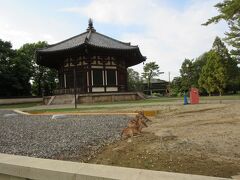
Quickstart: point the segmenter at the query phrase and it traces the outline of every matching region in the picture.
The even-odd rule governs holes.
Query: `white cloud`
[[[167,78],[169,70],[173,75],[177,75],[182,62],[186,58],[196,58],[204,52],[209,50],[213,41],[216,36],[222,36],[226,28],[225,24],[214,25],[206,27],[201,25],[203,23],[209,18],[217,14],[213,5],[219,1],[217,0],[206,0],[202,1],[196,0],[192,0],[190,4],[184,8],[180,9],[173,8],[167,4],[167,1],[143,0],[93,0],[88,5],[81,7],[67,8],[63,11],[78,13],[93,18],[96,22],[128,26],[144,27],[144,30],[137,33],[131,32],[123,32],[119,39],[134,44],[138,44],[143,54],[147,56],[149,61],[157,61],[162,71],[165,71],[165,74],[160,76],[165,79],[169,79]],[[139,71],[142,71],[142,65],[140,65],[133,67]]]
[[[161,69],[165,74],[160,77],[168,80],[168,70],[174,76],[178,75],[178,71],[184,58],[196,58],[204,52],[209,50],[216,35],[222,37],[227,25],[222,24],[207,26],[201,26],[207,19],[217,14],[216,9],[212,6],[220,0],[189,0],[184,7],[178,8],[169,5],[170,0],[93,0],[88,3],[82,4],[78,6],[62,8],[58,13],[67,12],[76,13],[81,16],[74,16],[75,19],[69,22],[58,17],[52,17],[47,14],[44,15],[40,14],[25,15],[18,13],[19,8],[11,6],[11,10],[0,7],[0,38],[11,41],[16,49],[26,42],[35,42],[39,40],[44,40],[50,43],[55,43],[81,32],[81,29],[76,29],[77,25],[80,21],[76,18],[88,17],[92,17],[94,21],[103,24],[108,24],[113,25],[116,29],[124,25],[122,32],[118,32],[120,35],[116,38],[139,46],[142,54],[148,57],[148,61],[157,61]],[[142,64],[134,67],[137,71],[142,71]],[[68,17],[68,13],[64,14]],[[107,33],[101,32],[102,33],[108,35]],[[75,25],[72,24],[76,21]]]
[[[0,37],[7,37],[7,39],[3,39],[3,40],[12,42],[13,44],[13,48],[18,48],[22,46],[23,44],[27,43],[31,43],[36,42],[40,40],[44,40],[48,42],[52,42],[54,41],[51,35],[45,35],[40,34],[40,35],[35,33],[35,34],[30,32],[21,30],[17,30],[13,28],[12,29],[10,25],[10,27],[6,27],[1,29],[0,32]]]
[[[28,31],[26,27],[24,28],[17,26],[17,27],[12,24],[11,25],[3,22],[0,22],[0,28],[1,26],[0,33],[0,38],[5,38],[1,40],[8,41],[9,41],[13,43],[13,48],[18,48],[22,46],[23,44],[27,43],[31,43],[39,41],[45,41],[50,42],[50,43],[55,41],[53,36],[50,34],[45,34],[41,32],[41,33],[37,30],[34,28],[29,28]]]
[[[85,6],[68,8],[66,8],[62,9],[62,11],[82,14],[88,17],[91,17],[98,22],[116,24],[126,25],[133,24],[142,24],[141,21],[146,18],[146,19],[149,18],[145,16],[146,5],[148,9],[150,8],[154,8],[154,3],[150,0],[149,1],[143,0],[129,0],[131,1],[125,0],[94,0]]]
[[[33,43],[39,41],[46,41],[51,44],[61,40],[69,35],[69,30],[63,32],[64,27],[69,27],[67,22],[60,21],[55,17],[48,16],[48,14],[38,14],[38,12],[34,13],[28,13],[31,9],[30,7],[26,7],[25,11],[20,8],[16,6],[10,6],[5,5],[5,6],[1,4],[0,9],[0,39],[6,41],[10,41],[15,49],[20,47],[26,43]]]

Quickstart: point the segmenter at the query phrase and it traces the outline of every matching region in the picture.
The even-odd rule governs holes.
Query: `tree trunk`
[[[148,78],[148,90],[151,96],[150,87],[150,78]]]
[[[41,96],[42,94],[42,92],[41,81],[39,77],[37,85],[38,83],[37,87],[38,85],[38,96]]]

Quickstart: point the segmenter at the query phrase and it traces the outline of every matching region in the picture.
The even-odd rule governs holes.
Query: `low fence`
[[[37,98],[8,98],[0,99],[0,105],[16,104],[26,103],[43,102],[43,98],[39,98],[39,97]]]
[[[78,180],[82,179],[87,180],[110,180],[114,179],[135,180],[199,180],[226,180],[226,178],[209,177],[205,176],[183,174],[177,173],[164,172],[130,168],[116,167],[101,165],[71,162],[55,160],[43,159],[12,155],[4,154],[0,154],[0,180]]]

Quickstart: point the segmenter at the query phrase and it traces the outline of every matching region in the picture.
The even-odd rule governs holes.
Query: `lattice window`
[[[93,86],[103,86],[103,74],[102,69],[96,69],[92,70],[92,75],[93,77],[92,76],[93,82]]]
[[[107,69],[109,70],[106,70],[107,74],[107,85],[110,86],[115,86],[116,84],[116,71],[111,69]]]

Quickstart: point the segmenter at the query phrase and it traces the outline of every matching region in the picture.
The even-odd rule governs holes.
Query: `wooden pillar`
[[[106,73],[107,73],[106,70],[106,60],[104,56],[103,58],[103,82],[104,88],[104,92],[108,92],[106,90],[107,82],[106,84],[107,79],[105,78],[107,78]]]
[[[77,109],[77,99],[76,96],[77,98],[76,84],[76,64],[75,62],[74,71],[74,99],[75,109]]]
[[[74,64],[74,95],[75,109],[77,109],[77,92],[78,94],[77,89],[77,83],[79,76],[78,78],[76,74],[78,61],[77,62],[78,56],[77,56],[73,58],[75,59],[73,60]]]
[[[115,72],[116,80],[116,86],[118,86],[118,71],[117,67]]]
[[[128,91],[128,77],[127,68],[124,69],[125,75],[125,92]]]
[[[92,81],[92,72],[91,63],[90,59],[88,59],[89,63],[88,61],[88,83],[89,87],[88,85],[89,91],[91,94],[92,92],[92,84],[93,86]],[[89,56],[88,58],[90,58]]]
[[[66,73],[64,71],[63,75],[64,83],[64,89],[66,89]]]

